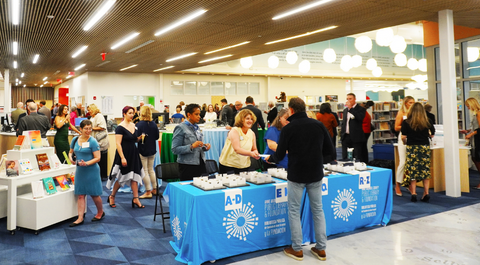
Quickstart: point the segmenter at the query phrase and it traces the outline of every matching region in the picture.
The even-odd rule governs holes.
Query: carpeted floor
[[[22,229],[18,230],[15,235],[11,235],[6,229],[6,218],[0,219],[0,264],[160,264],[165,265],[182,263],[175,261],[175,254],[168,242],[173,239],[167,220],[167,233],[163,233],[161,219],[154,222],[153,218],[155,199],[141,201],[146,205],[146,209],[131,208],[132,194],[117,194],[117,209],[110,208],[106,202],[109,191],[104,188],[103,198],[106,215],[105,219],[100,222],[89,222],[96,210],[92,200],[88,197],[88,209],[85,224],[70,229],[69,224],[76,219],[71,219],[41,230],[38,236],[33,231]],[[416,202],[412,203],[404,188],[402,197],[394,196],[393,200],[394,204],[393,213],[390,224],[398,223],[445,211],[470,205],[480,202],[480,190],[472,189],[470,193],[462,193],[462,197],[458,198],[447,197],[444,192],[434,193],[432,189],[430,203]],[[246,254],[219,260],[214,264],[227,264],[280,251],[280,247]],[[371,227],[357,230],[353,232],[330,236],[329,239],[336,238],[373,229],[381,229],[381,227]],[[480,181],[479,172],[470,170],[470,177],[471,186],[477,185]],[[416,192],[421,196],[423,190],[419,187]]]

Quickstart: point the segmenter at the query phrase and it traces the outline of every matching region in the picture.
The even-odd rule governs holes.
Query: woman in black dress
[[[107,201],[112,208],[116,208],[115,201],[114,202],[116,193],[120,187],[129,184],[133,193],[132,208],[136,206],[140,208],[144,208],[144,205],[141,204],[138,197],[138,184],[143,185],[142,180],[144,176],[144,172],[141,161],[139,156],[139,152],[135,144],[139,140],[135,125],[132,121],[134,114],[134,108],[129,106],[123,107],[123,115],[124,119],[115,130],[116,148],[117,148],[114,162],[109,179],[106,186],[109,190],[114,183],[112,192]]]

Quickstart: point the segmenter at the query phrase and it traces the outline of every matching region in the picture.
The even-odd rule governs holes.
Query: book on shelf
[[[20,159],[22,160],[18,160],[19,164],[19,172],[22,174],[28,174],[33,172],[33,168],[29,159]]]
[[[65,161],[66,161],[68,165],[72,165],[72,163],[69,158],[66,152],[67,151],[63,151],[63,155],[65,159]]]
[[[24,145],[25,136],[23,135],[19,135],[17,138],[17,139],[14,146],[13,150],[21,150],[23,145]]]
[[[65,176],[61,175],[63,176],[56,176],[55,178],[57,181],[60,187],[63,191],[70,189],[70,186]]]
[[[53,194],[57,192],[55,185],[55,184],[52,177],[50,177],[42,179],[45,189],[48,194],[49,195]]]
[[[381,122],[379,123],[380,129],[381,130],[388,130],[390,129],[389,126],[388,122]]]
[[[53,154],[50,158],[51,165],[53,168],[54,169],[58,169],[61,165],[60,161],[57,155],[55,154]]]
[[[50,169],[50,165],[48,157],[46,153],[41,153],[43,154],[36,154],[37,162],[39,170],[44,171],[44,170],[48,170]]]
[[[66,174],[65,176],[70,185],[74,185],[75,183],[75,173],[72,172],[71,174]]]
[[[0,164],[0,171],[4,171],[6,168],[7,154],[3,154],[1,157]]]
[[[28,138],[30,143],[31,149],[35,149],[42,148],[43,146],[43,144],[40,131],[38,130],[33,130],[29,131],[24,131],[23,134],[29,137]]]
[[[6,173],[7,177],[15,177],[19,175],[19,173],[18,160],[7,160],[6,163]]]
[[[41,198],[45,196],[44,187],[43,183],[40,179],[39,181],[35,181],[31,182],[32,194],[34,199]]]

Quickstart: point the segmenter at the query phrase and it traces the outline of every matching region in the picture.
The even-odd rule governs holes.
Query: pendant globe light
[[[407,63],[407,67],[411,70],[417,70],[418,68],[418,63],[417,59],[413,58],[410,58]]]
[[[349,55],[344,55],[341,60],[341,62],[340,66],[343,71],[348,72],[352,67],[352,57]]]
[[[352,62],[352,67],[355,67],[356,68],[362,65],[362,57],[359,55],[354,55],[351,60]]]
[[[392,42],[393,41],[394,33],[392,28],[383,28],[385,29],[381,29],[376,32],[376,38],[375,38],[377,45],[384,47],[385,47],[389,46]]]
[[[273,55],[271,56],[270,56],[268,60],[268,64],[269,68],[274,69],[278,67],[279,65],[279,58],[277,56]]]
[[[302,60],[304,61],[300,62],[299,67],[299,71],[302,73],[308,73],[310,70],[311,65],[309,61],[307,60]]]
[[[361,36],[355,39],[355,48],[361,53],[365,53],[369,52],[372,48],[372,40],[367,36]]]
[[[391,45],[390,43],[390,48],[393,53],[403,53],[405,50],[407,46],[404,37],[397,35],[396,34],[393,38]]]
[[[418,69],[423,72],[427,72],[427,59],[423,58],[424,59],[420,59],[418,62]]]
[[[296,52],[295,51],[291,51],[286,54],[286,59],[287,63],[291,64],[295,64],[298,59],[298,56]]]
[[[326,48],[323,54],[323,60],[328,63],[332,63],[336,61],[336,54],[334,50],[335,49],[330,48]]]
[[[376,68],[377,66],[377,61],[373,58],[369,58],[371,59],[368,59],[366,63],[366,67],[368,70],[372,70]]]
[[[251,67],[253,65],[253,61],[252,57],[245,57],[240,59],[240,63],[242,67],[247,69]]]
[[[406,55],[402,53],[399,53],[395,55],[394,60],[395,64],[400,67],[406,66],[407,64],[407,59]]]
[[[382,68],[377,66],[372,72],[372,75],[376,77],[380,77],[383,73],[382,69],[380,69]]]
[[[479,49],[476,47],[467,47],[467,58],[468,62],[475,62],[478,58],[480,54]]]

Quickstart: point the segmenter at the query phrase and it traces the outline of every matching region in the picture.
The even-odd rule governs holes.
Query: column
[[[4,113],[10,113],[11,111],[11,85],[9,81],[9,69],[5,69],[4,76]]]
[[[441,90],[443,102],[443,122],[445,143],[444,152],[444,157],[446,196],[461,197],[460,174],[459,147],[456,96],[456,84],[455,61],[453,18],[453,10],[443,10],[439,12],[439,33],[440,55],[441,81]]]

